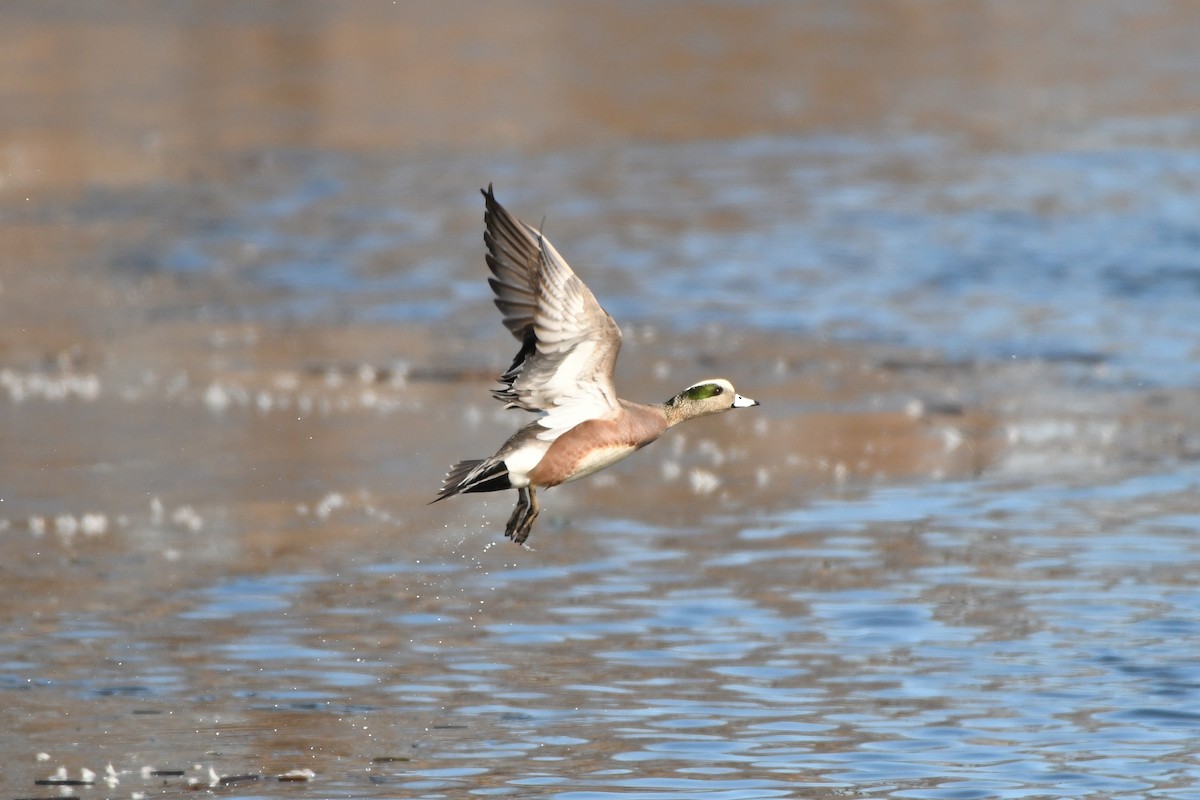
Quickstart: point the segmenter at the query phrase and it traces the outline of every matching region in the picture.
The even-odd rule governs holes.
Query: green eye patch
[[[690,400],[697,401],[707,399],[719,395],[723,392],[723,387],[716,383],[704,383],[689,388],[683,392],[683,396]]]

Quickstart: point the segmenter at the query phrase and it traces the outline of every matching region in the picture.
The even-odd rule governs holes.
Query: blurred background
[[[74,2],[10,0],[0,6],[0,532],[7,549],[0,571],[0,776],[9,797],[41,793],[52,776],[86,797],[177,794],[190,782],[287,796],[756,797],[1188,796],[1196,787],[1200,616],[1200,510],[1200,6],[1151,0],[1040,3],[817,0],[810,2]],[[491,183],[508,209],[543,229],[625,330],[617,385],[628,399],[660,401],[700,378],[723,375],[763,407],[696,422],[613,469],[548,493],[528,551],[502,540],[510,493],[429,502],[450,462],[490,454],[524,418],[487,394],[515,351],[485,283],[480,188]],[[315,772],[306,783],[275,780],[294,768]]]

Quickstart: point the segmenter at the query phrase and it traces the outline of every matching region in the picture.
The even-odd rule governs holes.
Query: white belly
[[[611,447],[591,452],[580,461],[574,474],[564,482],[570,482],[589,475],[615,463],[635,452],[637,448],[629,445]]]

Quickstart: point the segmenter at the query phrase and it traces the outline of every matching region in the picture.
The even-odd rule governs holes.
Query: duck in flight
[[[622,459],[659,438],[670,427],[692,418],[760,404],[736,393],[730,381],[718,378],[696,382],[662,404],[642,404],[619,398],[612,380],[622,336],[618,325],[540,231],[511,215],[495,198],[490,184],[484,195],[486,262],[493,276],[488,279],[505,326],[522,344],[492,396],[509,406],[540,414],[514,434],[489,458],[460,461],[451,467],[434,502],[457,494],[517,489],[518,500],[504,533],[517,544],[525,542],[540,511],[537,491],[582,478]]]

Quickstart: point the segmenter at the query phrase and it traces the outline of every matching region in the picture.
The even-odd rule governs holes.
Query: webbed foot
[[[517,504],[506,525],[505,535],[515,543],[522,544],[526,541],[531,531],[533,524],[540,512],[540,505],[533,487],[518,488],[519,497]]]

